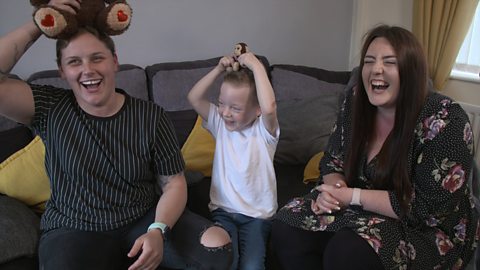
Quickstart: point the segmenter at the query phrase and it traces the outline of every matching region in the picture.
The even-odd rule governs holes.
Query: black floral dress
[[[467,181],[471,169],[473,156],[473,135],[467,115],[460,106],[449,98],[436,93],[430,93],[418,120],[414,142],[410,145],[409,166],[414,193],[410,205],[410,212],[400,219],[395,219],[361,209],[355,206],[330,214],[315,215],[310,208],[311,200],[317,199],[318,191],[314,190],[303,197],[295,198],[280,209],[275,218],[295,227],[313,231],[336,231],[342,228],[350,228],[366,240],[379,256],[385,269],[461,269],[465,267],[476,247],[480,231],[478,217]],[[351,136],[351,122],[350,118],[353,94],[351,89],[345,99],[324,156],[320,164],[322,176],[331,173],[343,173],[344,146]],[[371,189],[370,179],[374,177],[375,165],[375,157],[368,165],[365,158],[354,186],[364,189]],[[390,191],[389,196],[393,210],[400,216],[400,205],[394,193]]]

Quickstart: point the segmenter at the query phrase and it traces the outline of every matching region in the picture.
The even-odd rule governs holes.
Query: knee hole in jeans
[[[231,244],[231,240],[229,235],[227,231],[220,226],[216,225],[214,225],[209,227],[202,232],[200,237],[200,241],[202,245],[209,249],[214,249],[223,248]]]

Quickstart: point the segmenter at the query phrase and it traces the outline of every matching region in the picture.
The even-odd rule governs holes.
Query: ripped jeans
[[[40,270],[57,269],[109,269],[127,269],[138,257],[128,259],[127,254],[137,238],[146,232],[149,225],[154,221],[155,206],[147,214],[135,223],[115,231],[101,232],[90,232],[74,230],[66,228],[60,228],[44,232],[41,237],[39,247]],[[164,250],[163,259],[159,269],[166,266],[170,269],[228,269],[232,262],[232,255],[231,244],[216,248],[208,248],[199,243],[204,230],[214,225],[211,221],[189,211],[185,210],[171,231],[171,238],[164,243]]]
[[[229,213],[220,208],[218,208],[212,212],[212,220],[218,223],[227,230],[232,240],[233,252],[233,262],[231,270],[265,270],[266,248],[271,228],[272,221],[269,219],[262,219],[250,217],[239,213]]]

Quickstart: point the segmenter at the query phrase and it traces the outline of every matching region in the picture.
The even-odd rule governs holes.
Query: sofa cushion
[[[181,150],[184,158],[186,166],[186,170],[197,171],[201,172],[205,176],[210,177],[212,172],[213,160],[215,148],[215,142],[212,136],[206,129],[202,127],[202,118],[198,115],[195,125],[188,138]]]
[[[146,75],[144,70],[140,67],[134,65],[128,64],[119,65],[119,70],[116,74],[116,87],[120,88],[126,91],[131,96],[145,100],[148,100],[148,96]],[[58,70],[47,70],[34,73],[27,79],[27,82],[33,84],[46,85],[50,85],[61,88],[70,89],[70,87],[66,81],[60,77]]]
[[[336,95],[339,93],[343,93],[345,86],[349,80],[350,76],[350,72],[336,71],[329,71],[317,68],[293,65],[273,65],[271,73],[272,79],[272,86],[275,92],[277,102],[278,101],[306,99],[321,95],[325,96],[332,95]]]
[[[38,241],[40,233],[39,230],[39,217],[34,214],[27,206],[11,197],[0,195],[0,240],[0,263],[4,263],[20,257],[29,256],[36,256]]]
[[[305,167],[304,171],[303,182],[305,183],[312,182],[316,182],[317,180],[320,176],[320,172],[319,165],[320,161],[324,154],[324,152],[323,151],[316,154],[310,159]]]
[[[44,203],[50,198],[50,192],[49,179],[47,175],[44,163],[45,155],[45,148],[41,139],[37,136],[25,147],[15,153],[0,164],[0,193],[4,194],[21,201],[39,213],[43,212],[44,208]]]
[[[147,74],[149,87],[149,94],[152,101],[161,106],[168,111],[180,111],[193,109],[187,99],[188,93],[194,85],[198,81],[216,66],[221,58],[217,57],[204,60],[177,62],[161,63],[149,66],[145,68]],[[212,102],[216,103],[218,96],[220,87],[223,77],[219,76],[211,86],[211,90],[207,94],[208,99]],[[267,73],[270,77],[269,61],[263,56],[257,56],[267,69]]]
[[[180,149],[184,144],[192,130],[194,126],[196,119],[197,115],[196,111],[192,109],[193,110],[173,111],[166,111],[167,116],[168,116],[172,123],[178,140],[179,145]]]
[[[274,89],[277,101],[277,111],[280,127],[280,136],[275,157],[275,161],[280,164],[306,164],[312,156],[324,150],[328,140],[344,95],[344,90],[349,78],[350,72],[335,72],[300,66],[274,65],[272,71],[272,85]]]
[[[33,138],[32,132],[27,127],[23,126],[17,126],[17,127],[3,131],[0,131],[0,162],[3,162],[7,158],[13,154],[27,145]]]
[[[22,125],[12,120],[1,115],[0,116],[0,132],[3,131],[4,131],[17,127],[21,126]]]

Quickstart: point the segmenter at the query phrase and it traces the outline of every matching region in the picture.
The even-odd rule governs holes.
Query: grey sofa
[[[275,168],[277,177],[278,203],[281,207],[292,197],[304,194],[313,187],[313,183],[306,184],[302,181],[305,167],[312,156],[323,150],[327,141],[346,87],[350,84],[351,71],[330,71],[319,68],[294,65],[270,65],[267,57],[259,56],[267,69],[276,95],[278,115],[281,129],[280,140],[275,157]],[[125,90],[129,95],[156,103],[166,110],[174,126],[180,148],[185,143],[197,119],[197,115],[188,102],[186,96],[193,85],[197,81],[219,62],[219,57],[203,60],[152,64],[144,68],[128,64],[122,64],[116,78],[117,86]],[[14,198],[0,194],[0,269],[38,269],[37,252],[38,239],[40,234],[39,225],[40,216],[20,201]],[[34,136],[29,129],[0,116],[0,162],[29,143]],[[208,217],[208,205],[209,178],[205,177],[199,181],[189,181],[188,207],[193,211]],[[56,70],[45,70],[33,74],[26,80],[33,84],[48,84],[60,87],[68,88],[67,84],[60,78]],[[217,79],[209,96],[213,103],[216,99],[221,79]],[[270,253],[267,258],[267,269],[278,269]]]

